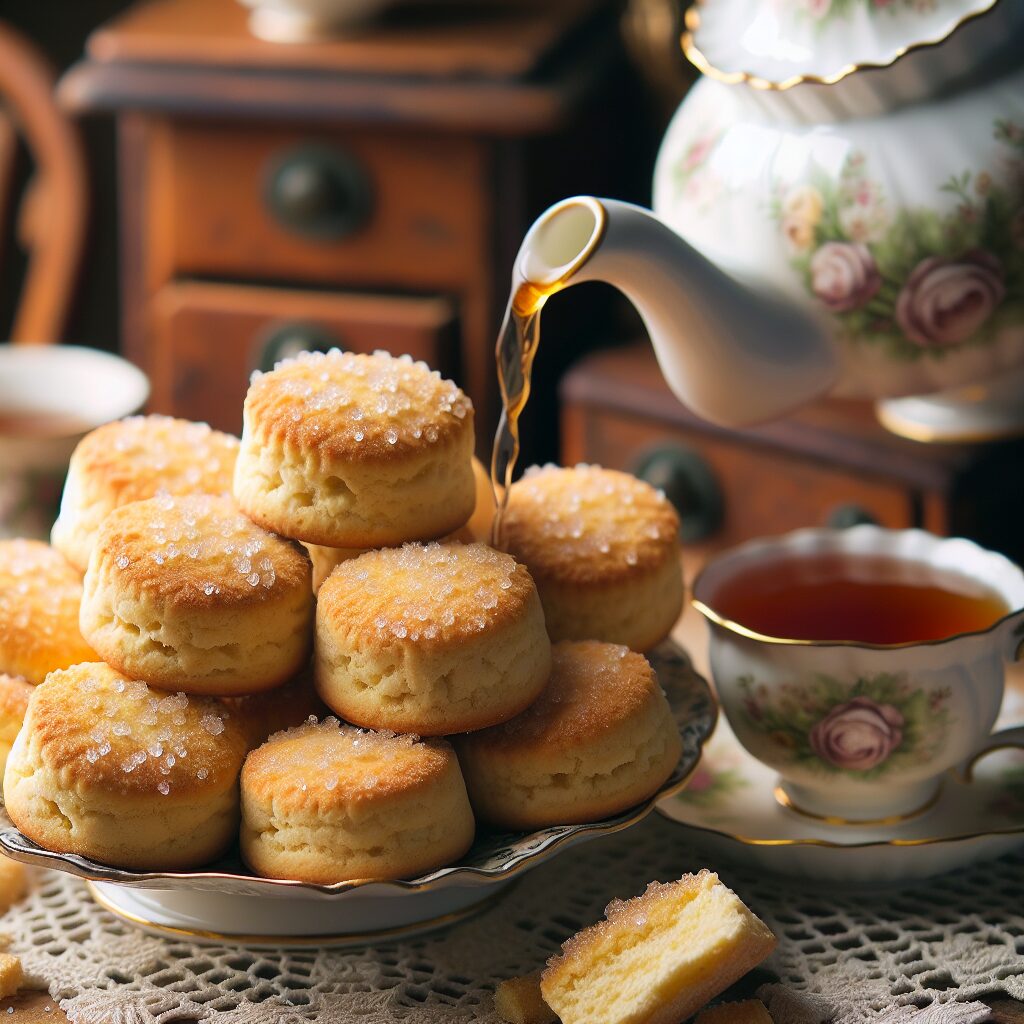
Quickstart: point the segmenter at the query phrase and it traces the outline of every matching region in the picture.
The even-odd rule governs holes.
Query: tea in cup
[[[991,734],[1002,701],[1005,664],[1018,658],[1024,646],[1024,572],[1006,558],[963,539],[943,539],[919,530],[892,531],[869,525],[843,530],[803,529],[780,538],[752,541],[710,563],[694,582],[693,604],[710,622],[710,663],[721,705],[739,741],[753,756],[780,772],[776,798],[788,808],[832,823],[891,824],[924,811],[937,799],[944,771],[959,766],[967,770],[984,752],[1004,746],[1024,746],[1024,726]]]
[[[142,372],[120,357],[89,348],[63,345],[0,344],[0,537],[47,538],[59,507],[61,492],[72,452],[85,433],[102,424],[140,410],[149,395],[149,382]]]

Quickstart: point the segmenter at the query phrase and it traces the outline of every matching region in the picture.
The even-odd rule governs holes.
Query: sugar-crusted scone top
[[[282,362],[270,373],[254,374],[244,406],[246,430],[258,439],[273,440],[313,454],[322,460],[351,462],[392,460],[437,445],[443,446],[472,428],[473,408],[470,399],[452,382],[407,356],[396,358],[380,351],[370,355],[332,350],[327,353],[306,353]]]
[[[528,571],[510,556],[480,543],[468,544],[409,543],[399,548],[377,550],[338,565],[319,591],[318,620],[353,647],[368,645],[375,648],[414,643],[430,648],[457,645],[489,629],[520,618],[536,592]]]
[[[158,415],[132,417],[102,426],[91,432],[80,442],[72,456],[71,470],[80,479],[77,485],[86,501],[99,501],[109,510],[120,505],[153,497],[162,492],[173,494],[209,493],[227,495],[231,494],[233,470],[239,447],[239,439],[200,423]]]
[[[567,469],[551,465],[530,468],[510,490],[508,505],[501,524],[508,551],[528,565],[535,577],[583,584],[622,579],[662,565],[676,550],[679,521],[675,510],[663,494],[629,474],[586,464]]]
[[[40,682],[48,671],[95,658],[95,654],[82,637],[79,628],[79,611],[82,595],[82,578],[60,553],[39,541],[16,539],[0,541],[0,671],[24,677],[31,682]]]
[[[163,496],[124,506],[109,514],[102,527],[89,569],[116,575],[124,588],[141,591],[169,606],[193,608],[255,605],[310,587],[311,567],[306,550],[259,527],[237,510],[230,499],[203,495],[181,497]]]
[[[532,705],[510,721],[463,738],[464,743],[509,755],[531,756],[538,751],[545,753],[573,748],[603,736],[635,716],[646,715],[653,704],[662,702],[663,692],[651,666],[645,657],[623,646],[595,641],[555,643],[552,647],[552,670],[546,688]]]
[[[98,661],[51,673],[31,697],[24,732],[27,760],[56,773],[85,796],[91,790],[106,795],[133,797],[144,793],[186,803],[198,793],[209,794],[229,789],[235,784],[246,750],[245,736],[226,707],[214,699],[161,691],[126,677]]]
[[[332,716],[320,722],[313,721],[275,734],[248,756],[242,782],[249,797],[272,804],[276,815],[328,815],[411,792],[431,784],[451,771],[455,756],[446,742],[384,731],[366,731],[341,723]]]

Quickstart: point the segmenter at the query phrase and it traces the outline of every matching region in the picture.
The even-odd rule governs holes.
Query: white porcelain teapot
[[[599,228],[601,242],[590,241],[586,259],[561,259],[563,283],[598,278],[623,286],[647,321],[666,377],[683,402],[721,422],[754,423],[823,393],[880,399],[880,414],[891,428],[926,440],[999,435],[1024,429],[1024,0],[703,0],[688,12],[684,50],[705,74],[684,100],[665,136],[654,176],[654,219],[633,207],[605,200],[571,199],[540,218],[524,244],[518,269],[543,275],[545,260],[574,255],[572,242]],[[733,403],[711,394],[731,386]]]

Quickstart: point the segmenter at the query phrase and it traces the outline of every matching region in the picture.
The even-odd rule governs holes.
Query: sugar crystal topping
[[[346,616],[356,616],[382,639],[391,641],[428,642],[448,636],[483,632],[495,619],[502,604],[508,601],[516,580],[524,575],[512,557],[480,543],[470,544],[409,543],[401,547],[374,551],[340,564],[321,589],[321,599],[342,600]]]
[[[327,446],[333,441],[343,442],[351,449],[391,449],[436,442],[443,428],[450,430],[472,412],[471,401],[455,384],[408,355],[396,357],[380,350],[370,355],[332,350],[325,352],[305,352],[277,364],[271,373],[253,375],[250,392],[256,401],[273,395],[274,408],[283,412],[285,423],[298,424],[310,443]]]
[[[227,707],[212,699],[156,690],[139,681],[126,680],[104,666],[82,666],[90,672],[80,676],[81,668],[56,674],[64,684],[74,687],[78,713],[89,716],[91,723],[82,739],[84,745],[80,753],[91,766],[106,766],[108,775],[126,785],[145,765],[148,778],[157,775],[157,793],[168,795],[185,779],[191,777],[202,781],[210,777],[209,755],[226,729],[230,713]],[[190,758],[197,762],[194,768],[186,767]]]
[[[81,578],[59,553],[40,541],[15,539],[0,541],[0,647],[15,634],[31,631],[33,644],[37,647],[57,643],[69,644],[73,636],[81,647],[86,648],[78,633],[78,611],[82,595]]]
[[[109,549],[119,551],[112,561],[117,570],[126,571],[138,560],[146,560],[168,571],[172,569],[205,597],[216,597],[222,593],[221,580],[226,577],[252,591],[269,591],[274,587],[282,570],[281,559],[295,559],[295,553],[283,541],[259,527],[237,510],[228,499],[204,495],[176,497],[163,494],[146,503],[149,529],[142,537],[134,528],[141,505],[133,506],[131,527],[124,537],[118,532],[129,511],[112,514],[105,527]]]
[[[527,468],[522,479],[512,486],[504,525],[510,551],[532,566],[539,562],[633,566],[662,559],[678,530],[678,517],[663,493],[631,475],[585,464],[568,469],[549,464]]]
[[[76,453],[76,460],[108,459],[110,452],[116,453],[115,478],[121,486],[118,504],[152,497],[158,488],[171,494],[207,493],[229,495],[232,489],[232,475],[239,445],[237,438],[212,429],[209,425],[160,415],[130,417],[102,427],[87,436],[80,447],[81,455]]]
[[[431,748],[423,745],[417,735],[396,733],[386,730],[366,730],[342,723],[332,715],[321,720],[311,715],[304,724],[273,734],[259,750],[259,771],[266,776],[275,778],[288,791],[303,793],[320,788],[342,799],[373,795],[384,773],[395,771],[396,763],[405,764],[402,759],[421,754],[429,757]],[[402,770],[413,781],[415,769]]]

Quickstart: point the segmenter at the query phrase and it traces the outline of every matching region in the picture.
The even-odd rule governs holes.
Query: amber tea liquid
[[[848,641],[881,645],[929,642],[963,633],[986,630],[1011,610],[1000,597],[965,576],[933,569],[927,565],[882,557],[853,558],[830,555],[793,557],[758,566],[740,573],[720,587],[713,597],[713,608],[720,616],[760,634],[776,638],[816,641]]]

